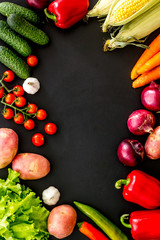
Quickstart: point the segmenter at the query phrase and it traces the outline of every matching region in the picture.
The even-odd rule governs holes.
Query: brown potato
[[[145,151],[147,156],[151,159],[156,159],[160,158],[160,126],[159,126],[157,127],[153,130],[153,131],[148,137],[145,144]]]
[[[60,239],[64,238],[68,236],[72,233],[76,223],[77,218],[77,214],[74,208],[69,205],[61,205],[59,206],[54,208],[51,212],[48,219],[48,230],[50,234],[59,239]]]
[[[0,128],[0,169],[1,169],[5,167],[11,163],[11,162],[14,158],[17,152],[18,148],[18,136],[15,131],[11,130],[13,129],[5,128]]]
[[[44,157],[40,155],[31,153],[20,153],[22,154],[18,154],[14,159],[12,163],[12,169],[20,173],[20,178],[26,180],[33,180],[42,178],[46,176],[50,171],[50,164],[48,160]]]

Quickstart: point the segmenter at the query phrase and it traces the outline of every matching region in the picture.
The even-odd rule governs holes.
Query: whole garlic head
[[[28,78],[24,81],[23,86],[24,91],[28,93],[29,94],[35,94],[40,88],[40,83],[37,78],[31,77]]]
[[[54,205],[58,202],[60,197],[60,193],[58,189],[53,186],[48,187],[50,188],[45,189],[42,193],[42,199],[45,204],[50,205],[48,206]]]

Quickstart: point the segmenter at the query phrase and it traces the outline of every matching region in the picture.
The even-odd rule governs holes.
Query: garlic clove
[[[24,91],[28,93],[29,94],[33,94],[37,93],[40,88],[40,83],[37,78],[31,77],[28,78],[24,81],[23,86]]]
[[[53,186],[48,187],[50,188],[45,189],[42,193],[42,199],[44,203],[50,206],[54,205],[58,202],[60,197],[60,193],[58,189]]]

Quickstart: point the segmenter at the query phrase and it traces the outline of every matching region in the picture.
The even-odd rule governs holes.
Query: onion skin
[[[149,110],[154,111],[160,111],[160,85],[156,84],[155,82],[151,82],[150,85],[145,88],[144,89],[141,94],[141,101],[144,107]]]
[[[154,130],[148,137],[145,144],[145,151],[148,158],[155,160],[159,158],[160,158],[160,126],[159,126],[154,129]]]
[[[137,140],[125,139],[119,144],[117,152],[118,157],[121,163],[127,166],[131,166],[131,167],[135,166],[139,163],[143,161],[144,155],[144,149],[141,143],[138,141]]]
[[[144,135],[146,133],[151,133],[153,130],[154,125],[155,127],[155,121],[156,121],[155,117],[152,113],[148,111],[143,109],[139,109],[139,110],[134,111],[129,117],[127,122],[128,128],[130,132],[136,135]]]
[[[37,10],[42,10],[49,5],[49,0],[26,0],[27,3],[29,7],[33,8]]]

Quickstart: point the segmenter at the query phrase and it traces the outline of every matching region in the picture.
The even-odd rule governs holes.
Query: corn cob
[[[139,40],[144,38],[157,29],[160,28],[160,3],[158,3],[150,9],[133,20],[122,27],[119,32],[114,38],[107,40],[104,46],[104,51],[113,50],[117,48],[122,48],[128,45],[135,45],[141,47],[146,47],[140,43],[136,43],[135,41],[139,42],[141,41]]]
[[[129,22],[139,16],[143,13],[148,10],[156,4],[160,2],[160,0],[115,0],[112,5],[109,11],[109,13],[102,27],[103,32],[106,32],[109,25],[112,26],[121,26]]]
[[[113,0],[99,0],[92,9],[88,12],[86,16],[89,18],[90,17],[96,17],[100,18],[101,17],[105,17],[108,13],[112,3],[113,3]]]

